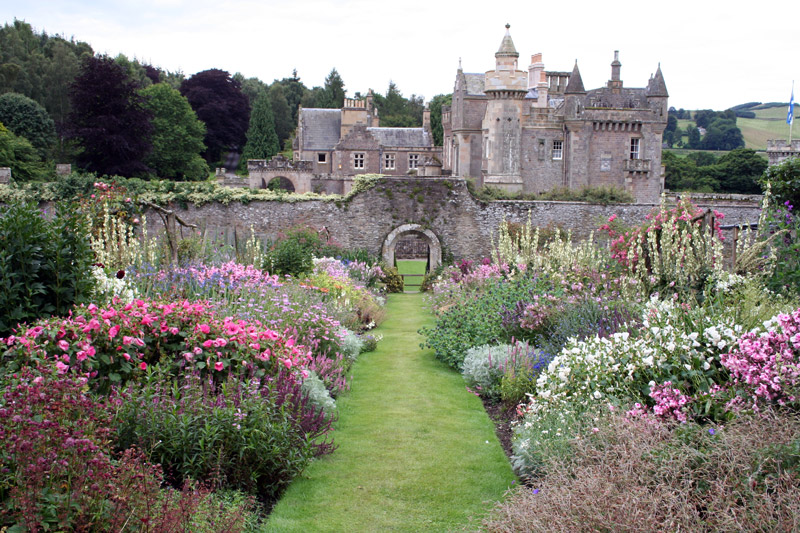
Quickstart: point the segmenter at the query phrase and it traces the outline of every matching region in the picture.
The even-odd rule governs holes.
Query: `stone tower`
[[[485,78],[486,110],[482,124],[483,134],[483,149],[484,155],[482,172],[485,184],[499,185],[512,190],[522,190],[521,165],[521,121],[524,98],[528,90],[528,75],[517,68],[519,56],[509,32],[510,25],[506,24],[506,32],[499,49],[495,54],[496,62],[495,69],[486,72]]]

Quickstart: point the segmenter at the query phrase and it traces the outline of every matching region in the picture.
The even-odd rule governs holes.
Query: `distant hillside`
[[[786,119],[788,108],[788,102],[784,103],[767,103],[745,108],[755,113],[755,118],[737,118],[737,125],[740,129],[744,138],[747,148],[765,151],[768,139],[788,139],[789,127],[786,123]],[[800,138],[800,125],[794,129],[794,137]],[[796,103],[794,107],[794,113],[796,117],[800,111],[800,105]]]

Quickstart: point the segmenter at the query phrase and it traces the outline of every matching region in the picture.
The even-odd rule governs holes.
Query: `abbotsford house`
[[[513,191],[536,193],[558,188],[613,186],[629,190],[638,203],[656,203],[664,187],[664,172],[661,163],[662,134],[668,122],[668,91],[659,65],[643,89],[624,87],[618,52],[614,52],[610,78],[604,87],[586,90],[576,61],[571,71],[546,71],[541,52],[533,55],[527,71],[518,69],[519,56],[507,27],[496,56],[494,68],[483,73],[465,73],[460,64],[456,73],[451,106],[442,107],[443,147],[434,146],[427,107],[420,128],[381,127],[371,92],[364,100],[346,99],[342,109],[299,109],[292,161],[279,157],[269,160],[249,160],[249,187],[263,188],[278,179],[284,188],[300,192],[348,193],[355,175],[371,173],[392,176],[454,176],[474,179],[477,185],[490,185]]]

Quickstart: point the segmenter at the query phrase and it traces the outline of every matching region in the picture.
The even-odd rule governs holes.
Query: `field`
[[[782,139],[787,140],[789,135],[789,126],[786,124],[787,106],[783,106],[766,109],[752,109],[756,114],[756,118],[751,119],[741,118],[737,118],[737,124],[741,130],[747,147],[756,150],[766,150],[767,140],[772,139]],[[795,113],[799,112],[797,104],[795,107]]]

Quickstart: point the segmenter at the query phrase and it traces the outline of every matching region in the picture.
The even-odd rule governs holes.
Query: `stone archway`
[[[394,265],[395,261],[395,250],[399,239],[403,236],[410,233],[415,233],[420,235],[426,240],[429,250],[429,269],[433,270],[440,266],[442,261],[442,251],[441,244],[438,238],[432,231],[417,224],[405,224],[390,232],[383,243],[382,250],[382,258],[387,265]]]
[[[263,188],[274,190],[283,190],[289,192],[296,192],[296,187],[294,181],[290,178],[280,175],[282,176],[276,176],[270,179],[266,178],[262,179]]]

